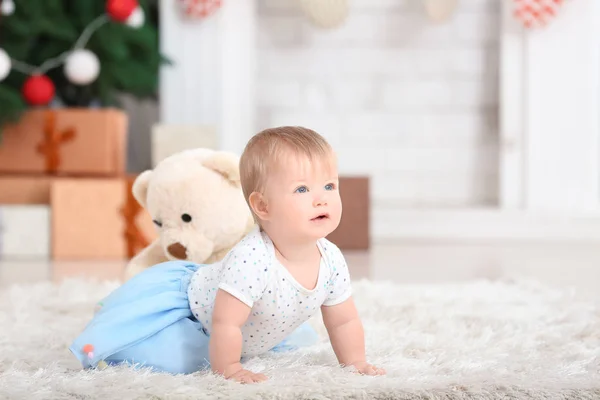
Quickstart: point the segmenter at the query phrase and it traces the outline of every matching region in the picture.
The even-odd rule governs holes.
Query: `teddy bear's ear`
[[[202,165],[221,174],[235,186],[240,187],[239,158],[234,154],[226,152],[215,152],[213,155],[202,161]]]
[[[132,186],[132,191],[133,195],[138,202],[142,207],[146,208],[146,204],[148,187],[152,172],[151,170],[146,170],[139,175],[135,180]]]

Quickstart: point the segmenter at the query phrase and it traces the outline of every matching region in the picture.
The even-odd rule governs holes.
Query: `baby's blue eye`
[[[307,192],[307,188],[304,186],[302,186],[298,188],[297,187],[296,192],[300,193],[304,193]]]
[[[334,190],[334,184],[330,184],[332,183],[328,184],[325,187],[325,189],[329,191]]]

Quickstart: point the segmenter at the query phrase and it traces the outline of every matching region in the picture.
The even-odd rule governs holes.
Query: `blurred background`
[[[147,233],[146,242],[136,244],[123,232],[132,222],[123,222],[123,204],[136,205],[128,196],[133,178],[171,154],[188,148],[208,147],[240,153],[248,139],[260,129],[281,125],[304,125],[324,135],[338,152],[345,216],[332,238],[345,252],[355,276],[409,282],[490,279],[519,275],[594,290],[600,280],[598,244],[600,239],[599,46],[600,9],[597,1],[455,0],[265,0],[66,1],[1,0],[0,29],[0,118],[6,123],[0,144],[1,275],[5,282],[29,278],[34,264],[43,278],[85,273],[114,274],[154,236],[149,217],[142,214],[137,229]]]

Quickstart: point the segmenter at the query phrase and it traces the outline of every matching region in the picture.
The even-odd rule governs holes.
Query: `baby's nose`
[[[324,197],[320,196],[320,197],[315,198],[314,202],[313,202],[315,206],[322,206],[327,204],[327,203]]]

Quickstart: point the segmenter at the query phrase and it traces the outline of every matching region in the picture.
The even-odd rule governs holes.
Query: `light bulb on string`
[[[134,28],[138,28],[140,27],[144,24],[145,20],[145,16],[142,8],[138,5],[131,14],[126,21],[126,24]]]
[[[70,82],[79,85],[86,85],[95,81],[99,74],[100,70],[100,62],[97,56],[92,51],[85,49],[80,49],[72,52],[65,61],[64,70],[65,75]]]
[[[0,49],[0,81],[3,81],[9,74],[11,70],[11,61],[9,56],[5,50],[1,48]]]
[[[13,14],[15,10],[15,5],[13,1],[14,0],[0,0],[1,5],[0,6],[0,13],[3,15],[8,16]]]

